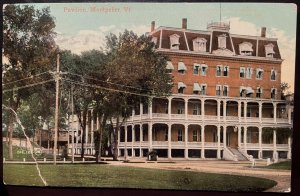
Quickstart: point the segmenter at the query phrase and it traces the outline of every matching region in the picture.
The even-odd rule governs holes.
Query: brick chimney
[[[151,24],[151,32],[154,31],[155,27],[155,21],[152,21]]]
[[[183,18],[182,21],[182,27],[183,29],[187,29],[187,18]]]
[[[261,37],[266,37],[266,27],[262,27],[261,30]]]

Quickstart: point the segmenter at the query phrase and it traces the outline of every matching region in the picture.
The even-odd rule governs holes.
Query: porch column
[[[288,123],[291,124],[291,107],[292,106],[288,105]]]
[[[149,118],[152,119],[152,108],[153,100],[151,97],[150,103],[148,107],[149,113]]]
[[[236,127],[238,128],[238,148],[242,147],[241,146],[241,127],[240,126]]]
[[[278,159],[277,150],[277,134],[275,129],[274,128],[273,135],[273,159],[276,160]]]
[[[172,100],[169,96],[168,101],[168,116],[170,120],[171,118],[171,102]]]
[[[171,153],[171,129],[172,125],[170,124],[168,124],[168,158],[171,159],[172,158]]]
[[[91,148],[94,143],[94,122],[93,109],[91,112]]]
[[[201,99],[201,108],[202,122],[204,120],[205,112],[205,104],[204,106],[205,102],[205,99]]]
[[[258,158],[261,159],[262,159],[262,128],[263,127],[259,126],[259,149]]]
[[[261,124],[262,121],[262,102],[259,102],[259,120]]]
[[[223,120],[226,121],[226,113],[227,113],[226,109],[227,107],[226,106],[227,104],[225,99],[223,102]]]
[[[188,99],[184,99],[185,103],[185,120],[188,120]]]
[[[132,116],[131,121],[135,120],[134,119],[135,113],[135,109],[132,109]]]
[[[187,124],[183,125],[185,126],[185,132],[184,137],[185,141],[184,139],[185,142],[184,147],[185,145],[184,154],[185,159],[188,159],[188,125]]]
[[[131,152],[133,158],[135,155],[134,149],[135,137],[135,127],[136,126],[132,125],[132,143],[131,141],[132,145],[131,147],[132,149],[132,154]]]
[[[244,120],[246,123],[247,119],[247,103],[245,100],[244,105]]]
[[[142,148],[143,134],[142,124],[138,125],[140,126],[140,139],[139,143],[140,151],[140,157],[143,157],[142,152]]]
[[[244,126],[244,142],[243,140],[244,144],[244,151],[247,155],[247,128],[248,127]]]
[[[86,122],[85,137],[85,145],[86,143],[85,153],[87,153],[87,148],[88,140],[89,126],[89,119],[88,112],[87,110],[86,118]]]
[[[291,159],[291,138],[289,135],[288,140],[288,150],[287,159]]]
[[[120,154],[120,146],[119,148],[120,144],[120,130],[121,129],[117,130],[117,135],[118,149],[119,147],[118,152],[118,156],[116,157],[120,156],[121,152]],[[97,118],[98,120],[98,117]],[[97,122],[98,122],[98,121],[97,120]]]
[[[220,102],[222,101],[218,100],[217,101],[217,120],[220,121],[220,107],[221,103]]]
[[[277,114],[277,103],[273,103],[273,111],[274,117],[273,115],[274,119],[274,123],[278,123],[276,122]]]
[[[126,123],[124,128],[125,132],[125,144],[124,155],[125,161],[127,158],[128,153],[127,150],[127,125]]]
[[[240,123],[241,121],[241,101],[238,101],[238,119]]]
[[[204,159],[205,159],[205,132],[204,128],[205,130],[205,125],[202,125],[201,128],[201,158]]]
[[[148,125],[148,135],[149,147],[149,151],[153,150],[152,149],[152,125],[151,121]]]
[[[143,110],[143,105],[144,104],[140,103],[140,120],[142,120]]]
[[[217,141],[218,139],[217,143],[218,141],[217,146],[218,146],[217,149],[218,147],[217,152],[217,159],[221,159],[220,143],[220,125],[217,125]]]
[[[227,126],[225,126],[227,125],[223,126],[223,142],[224,148],[227,146],[226,142],[227,140],[226,136],[227,130]]]

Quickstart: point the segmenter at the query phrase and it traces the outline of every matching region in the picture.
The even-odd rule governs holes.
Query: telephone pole
[[[71,113],[72,117],[71,118],[72,124],[73,126],[74,120],[74,109],[73,94],[73,84],[70,85],[72,85],[71,88],[71,111],[72,115]],[[72,163],[74,163],[74,127],[72,127]]]
[[[56,87],[56,99],[55,116],[55,123],[54,144],[54,151],[53,155],[54,161],[54,165],[56,165],[56,154],[57,146],[58,130],[58,121],[59,105],[59,77],[60,61],[59,57],[60,58],[59,54],[57,54],[57,70],[55,75]]]

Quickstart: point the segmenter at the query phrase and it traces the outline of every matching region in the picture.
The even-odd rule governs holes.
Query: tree
[[[281,94],[281,99],[286,99],[284,98],[288,95],[291,95],[291,92],[287,90],[291,87],[290,86],[287,82],[283,82],[280,84]]]
[[[111,114],[110,116],[116,119],[115,127],[113,132],[114,142],[114,160],[117,160],[117,145],[118,141],[117,134],[121,126],[125,123],[127,118],[132,114],[132,110],[137,104],[142,103],[146,104],[150,103],[152,97],[158,97],[170,95],[172,87],[172,78],[166,69],[167,59],[166,57],[156,51],[153,42],[151,42],[151,38],[144,35],[139,37],[131,31],[124,30],[126,31],[118,36],[111,34],[106,38],[107,48],[107,60],[106,69],[109,76],[108,81],[111,82],[110,88],[121,90],[117,92],[110,92],[109,95]]]
[[[41,10],[37,10],[32,6],[26,5],[22,6],[18,5],[6,5],[3,14],[3,56],[8,59],[8,63],[3,64],[2,68],[3,72],[2,74],[3,78],[2,82],[4,83],[2,102],[16,111],[20,107],[21,101],[26,99],[30,96],[32,92],[36,92],[36,87],[11,90],[10,89],[23,86],[37,82],[45,81],[46,79],[42,73],[40,77],[33,77],[34,75],[48,71],[52,68],[51,64],[56,48],[54,37],[55,36],[54,29],[55,25],[53,17],[50,14],[49,8],[45,8]],[[8,118],[9,146],[9,159],[13,159],[12,148],[12,138],[14,117],[10,114]],[[13,82],[18,80],[18,82]]]

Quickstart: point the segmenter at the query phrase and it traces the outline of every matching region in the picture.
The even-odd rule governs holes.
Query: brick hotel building
[[[291,136],[282,134],[277,132],[286,130],[276,128],[292,128],[292,112],[293,108],[289,101],[281,100],[280,84],[281,80],[281,68],[282,60],[276,38],[266,38],[266,28],[261,28],[261,36],[236,35],[230,33],[230,24],[223,22],[214,22],[207,25],[207,31],[187,29],[187,19],[182,19],[182,28],[166,27],[155,28],[155,22],[152,22],[150,35],[157,51],[169,57],[167,68],[173,77],[173,84],[172,95],[164,99],[153,98],[151,105],[142,105],[135,109],[132,114],[118,134],[118,144],[119,156],[136,157],[145,157],[150,150],[156,150],[159,158],[177,159],[176,158],[195,160],[203,159],[250,160],[252,156],[257,159],[272,158],[276,161],[280,158],[291,159]],[[93,128],[97,126],[91,117],[91,111],[86,137],[86,151],[89,155],[94,153],[93,145]],[[80,144],[74,151],[80,154]]]

